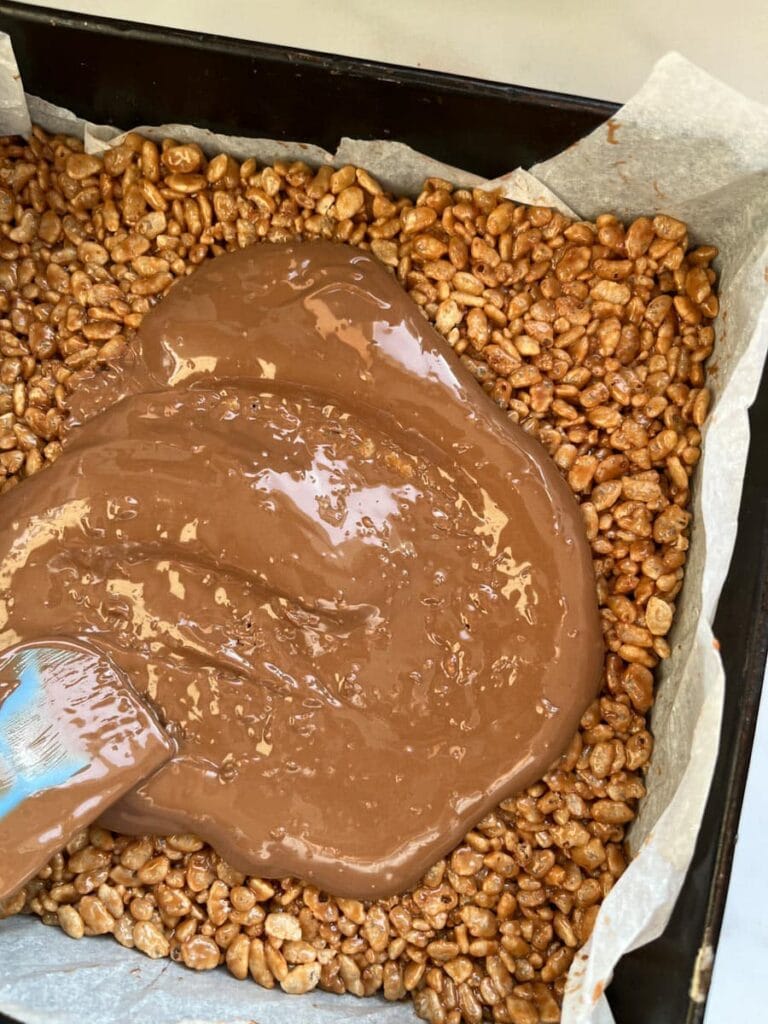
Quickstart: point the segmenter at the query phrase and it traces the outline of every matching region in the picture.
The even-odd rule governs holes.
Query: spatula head
[[[153,713],[111,661],[95,647],[83,641],[57,638],[12,646],[0,654],[0,899],[7,897],[38,871],[75,833],[92,822],[110,805],[165,763],[174,754],[174,746]]]

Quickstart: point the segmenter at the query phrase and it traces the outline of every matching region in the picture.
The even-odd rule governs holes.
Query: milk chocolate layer
[[[175,748],[147,708],[117,670],[93,647],[56,638],[13,647],[0,654],[0,900],[16,891],[80,830],[95,820],[103,810],[168,760]]]
[[[123,367],[82,387],[72,435],[58,462],[0,500],[1,642],[53,633],[95,638],[152,704],[180,747],[176,757],[103,817],[108,826],[131,833],[193,831],[211,842],[237,869],[270,877],[296,874],[340,895],[375,897],[406,889],[495,803],[536,780],[564,749],[598,688],[602,648],[591,559],[577,504],[546,453],[487,398],[388,272],[366,253],[329,243],[254,246],[208,263],[182,282],[148,315]]]

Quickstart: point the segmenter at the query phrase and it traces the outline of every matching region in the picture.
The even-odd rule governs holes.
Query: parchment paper
[[[748,443],[747,410],[755,396],[768,344],[768,109],[738,94],[676,54],[669,54],[654,67],[644,87],[611,121],[558,156],[527,171],[518,169],[490,184],[517,201],[548,204],[589,219],[609,210],[626,220],[641,214],[669,213],[689,222],[692,239],[718,245],[721,308],[709,381],[715,395],[695,484],[695,509],[686,579],[672,636],[673,654],[663,667],[652,723],[656,742],[646,797],[629,836],[636,857],[602,906],[591,940],[571,966],[562,1024],[610,1024],[613,1018],[603,993],[619,956],[662,933],[692,854],[717,753],[724,678],[711,626],[733,547]],[[105,1024],[191,1024],[289,1024],[370,1021],[399,1024],[415,1020],[412,1006],[313,993],[298,1000],[236,981],[222,969],[200,977],[166,960],[151,961],[103,937],[75,942],[32,919],[13,918],[0,924],[0,1010],[25,1023],[68,1024],[90,1019]],[[397,193],[414,193],[426,175],[440,175],[458,184],[475,185],[483,179],[419,155],[400,143],[342,140],[333,156],[311,145],[223,137],[185,126],[138,127],[146,135],[198,141],[209,154],[224,150],[266,162],[281,158],[361,164]],[[32,120],[46,128],[82,135],[89,151],[98,152],[120,137],[117,128],[91,125],[37,98],[24,97],[8,37],[0,37],[0,133],[24,133]]]

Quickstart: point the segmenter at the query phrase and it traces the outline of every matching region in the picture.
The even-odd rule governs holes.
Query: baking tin
[[[549,158],[595,128],[618,108],[611,103],[450,75],[359,60],[0,2],[0,30],[10,33],[26,89],[98,123],[123,125],[191,123],[227,134],[313,142],[333,151],[341,136],[396,139],[445,162],[490,177]],[[750,416],[752,437],[735,550],[715,622],[727,676],[721,748],[700,837],[688,876],[668,928],[660,939],[624,957],[607,992],[618,1024],[701,1024],[709,975],[707,954],[697,960],[700,949],[715,949],[721,924],[768,645],[768,462],[762,454],[768,442],[768,372]]]

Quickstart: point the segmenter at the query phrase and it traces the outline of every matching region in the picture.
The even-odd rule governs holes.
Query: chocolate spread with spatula
[[[151,713],[102,652],[80,642],[57,638],[13,646],[0,654],[0,901],[10,895],[40,870],[55,853],[102,812],[168,760],[176,750]]]
[[[544,450],[489,401],[389,273],[367,254],[337,244],[260,244],[210,262],[178,284],[147,317],[123,365],[79,388],[72,432],[59,461],[0,500],[0,647],[42,636],[80,637],[103,651],[152,705],[179,748],[175,757],[106,813],[105,825],[128,833],[196,832],[242,871],[271,877],[296,874],[340,895],[375,897],[406,889],[497,801],[535,781],[564,749],[598,687],[602,646],[590,553],[576,502]]]

